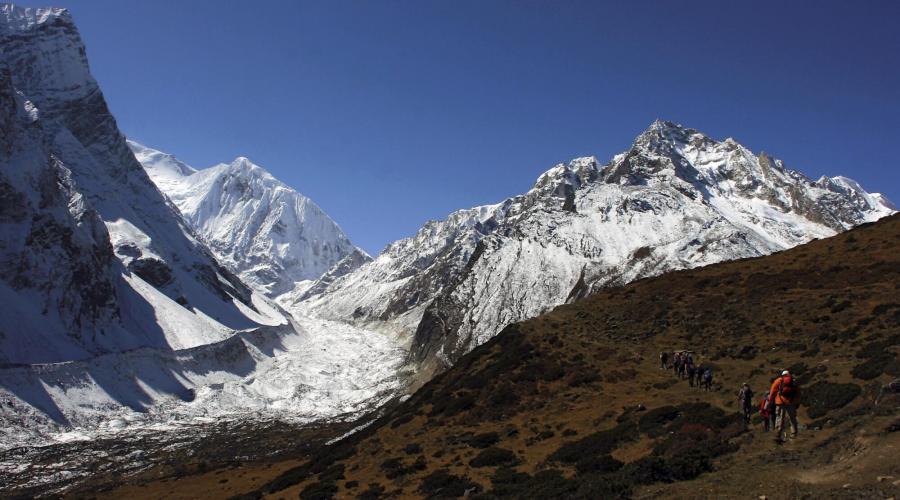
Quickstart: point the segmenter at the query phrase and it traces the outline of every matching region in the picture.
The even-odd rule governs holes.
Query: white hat
[[[788,370],[784,370],[781,375],[784,376],[784,375],[788,375],[790,374]]]

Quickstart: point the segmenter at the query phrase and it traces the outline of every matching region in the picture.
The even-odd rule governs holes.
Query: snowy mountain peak
[[[177,206],[187,221],[206,242],[220,261],[248,283],[273,297],[293,289],[297,283],[318,278],[349,255],[357,250],[335,222],[308,198],[297,192],[245,157],[239,156],[230,163],[224,163],[202,170],[196,170],[173,157],[136,143],[130,143],[133,152],[153,181]]]
[[[311,286],[296,307],[326,316],[347,318],[404,332],[412,337],[411,358],[438,370],[497,333],[509,323],[540,314],[551,307],[590,294],[592,290],[670,271],[774,252],[890,214],[893,209],[849,180],[827,178],[816,184],[765,153],[757,155],[734,140],[717,141],[693,129],[658,119],[639,135],[630,148],[601,166],[590,156],[555,165],[538,177],[532,190],[494,205],[454,212],[446,220],[429,222],[412,237],[393,243],[373,261],[342,277]]]
[[[0,363],[60,362],[141,347],[176,349],[222,340],[239,330],[288,321],[278,311],[260,312],[257,299],[246,286],[218,264],[152,182],[129,149],[88,66],[85,46],[67,11],[63,9],[33,9],[0,4],[0,99],[4,100],[2,151],[0,162],[0,197],[12,201],[16,213],[11,225],[0,219],[0,297],[5,305],[0,311]]]
[[[41,25],[61,21],[72,24],[71,16],[68,10],[64,8],[42,8],[24,7],[6,3],[0,4],[0,34],[6,34],[16,32],[22,32],[32,30]]]
[[[143,165],[150,166],[147,170],[149,175],[164,193],[171,183],[178,184],[184,177],[194,174],[196,170],[182,162],[172,155],[145,146],[133,140],[128,140],[127,143],[129,147],[135,155],[136,159]]]

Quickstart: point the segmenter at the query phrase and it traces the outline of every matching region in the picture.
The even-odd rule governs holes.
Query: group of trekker
[[[787,430],[786,426],[790,425],[790,439],[795,438],[798,432],[797,411],[800,393],[798,385],[789,370],[783,370],[780,375],[772,379],[770,388],[763,396],[756,407],[763,421],[763,428],[766,433],[773,428],[776,432],[774,439],[777,443],[783,443]],[[738,401],[746,422],[749,423],[754,409],[753,398],[754,394],[748,383],[744,382],[738,394]]]
[[[799,400],[799,388],[794,378],[788,370],[783,370],[780,376],[773,377],[770,388],[754,408],[754,392],[746,381],[738,392],[738,402],[746,423],[750,422],[754,409],[759,412],[763,422],[763,428],[766,433],[771,429],[776,430],[775,443],[783,443],[788,424],[790,428],[790,438],[795,438],[798,432],[797,411]],[[672,369],[680,380],[687,379],[691,387],[703,388],[710,392],[713,379],[712,367],[695,365],[693,351],[663,352],[659,354],[660,369]]]
[[[713,374],[712,367],[695,365],[693,351],[675,351],[671,353],[665,351],[660,353],[660,368],[665,370],[672,369],[677,377],[682,380],[687,379],[690,386],[704,389],[707,391],[712,391]]]

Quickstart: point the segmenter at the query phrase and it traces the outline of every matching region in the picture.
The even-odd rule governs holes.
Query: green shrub
[[[344,472],[345,466],[342,464],[338,463],[331,466],[319,475],[319,479],[324,482],[334,482],[341,479],[344,479]]]
[[[607,473],[614,472],[622,468],[624,464],[614,458],[610,454],[587,457],[576,462],[576,469],[580,474],[589,473]]]
[[[327,482],[315,482],[305,487],[301,492],[299,496],[301,500],[328,500],[333,499],[338,490],[337,486],[333,483]]]
[[[861,392],[860,386],[851,383],[847,384],[839,384],[822,381],[814,384],[801,393],[801,402],[807,406],[809,418],[818,418],[828,413],[829,411],[843,407],[855,399]]]
[[[416,462],[411,465],[407,465],[403,463],[402,459],[398,458],[391,458],[386,460],[380,464],[381,469],[385,472],[385,476],[390,479],[393,479],[410,474],[417,470],[423,470],[427,467],[427,463],[424,461],[424,457],[419,457]]]
[[[599,455],[606,455],[612,452],[618,445],[622,441],[631,436],[625,436],[620,429],[621,425],[609,430],[596,432],[576,441],[570,442],[563,445],[549,456],[549,460],[559,462],[573,464],[583,459]]]
[[[383,496],[386,488],[378,483],[371,483],[367,489],[361,492],[357,498],[359,500],[377,500]]]
[[[452,498],[461,497],[468,492],[478,491],[478,485],[467,478],[453,475],[446,469],[439,469],[425,477],[420,484],[419,491],[431,498]]]
[[[483,450],[468,463],[473,467],[484,467],[504,465],[511,465],[517,463],[518,459],[512,451],[492,446]]]
[[[476,448],[486,448],[495,444],[499,442],[500,440],[498,433],[493,431],[491,432],[487,432],[475,435],[469,441],[469,445]]]
[[[884,352],[876,356],[872,357],[856,366],[852,369],[851,374],[856,378],[863,380],[871,380],[878,377],[883,373],[896,376],[900,370],[900,365],[894,355],[888,352]]]
[[[665,430],[665,426],[676,419],[681,415],[681,411],[677,408],[673,406],[664,406],[647,411],[641,416],[638,423],[638,428],[640,432],[645,433],[651,436],[658,436]]]
[[[411,413],[407,413],[393,420],[389,426],[393,429],[399,427],[399,426],[409,422],[414,418]]]

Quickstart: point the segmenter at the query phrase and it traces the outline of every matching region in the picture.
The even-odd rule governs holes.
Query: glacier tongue
[[[344,323],[311,318],[299,318],[296,324],[267,327],[241,332],[221,341],[175,352],[146,348],[120,353],[112,353],[89,360],[54,364],[0,367],[0,434],[2,441],[0,451],[22,445],[34,445],[134,432],[165,426],[193,425],[202,421],[266,418],[300,423],[335,417],[353,418],[386,402],[402,386],[406,347],[389,336],[356,328]]]
[[[229,163],[197,171],[172,156],[129,140],[129,146],[157,186],[172,200],[196,232],[205,240],[220,262],[240,276],[243,281],[273,297],[292,290],[298,282],[317,279],[347,256],[361,251],[353,246],[337,224],[312,201],[279,181],[266,171],[246,158],[240,157]]]

